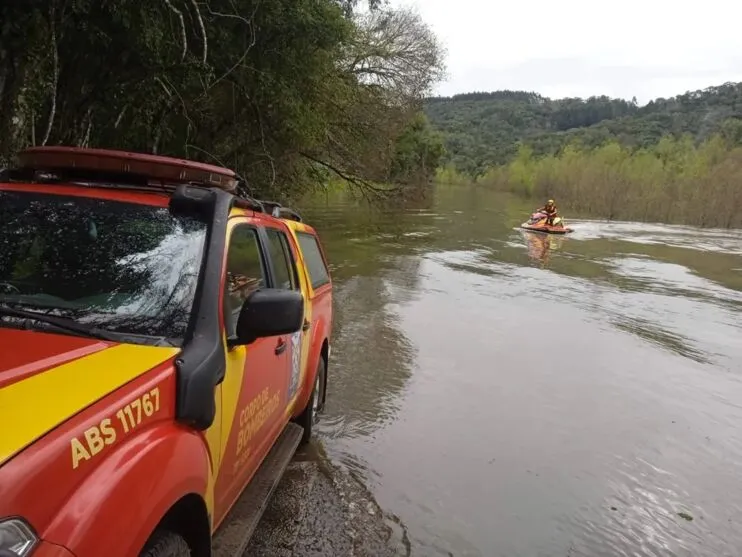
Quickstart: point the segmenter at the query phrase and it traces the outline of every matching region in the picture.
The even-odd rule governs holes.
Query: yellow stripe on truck
[[[156,366],[168,360],[178,353],[180,349],[121,344],[51,369],[0,389],[0,420],[3,424],[3,432],[0,436],[0,465],[42,436],[95,402]]]

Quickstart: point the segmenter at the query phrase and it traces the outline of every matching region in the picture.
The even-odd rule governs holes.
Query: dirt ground
[[[409,555],[406,533],[398,522],[385,515],[361,483],[349,475],[333,467],[323,458],[310,450],[298,453],[276,490],[245,554],[246,557],[331,557],[335,556],[380,557],[404,556]]]

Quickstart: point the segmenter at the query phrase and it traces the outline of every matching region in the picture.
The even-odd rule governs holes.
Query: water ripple
[[[440,193],[440,198],[419,211],[371,216],[365,212],[324,208],[314,215],[334,269],[336,318],[326,414],[317,426],[331,458],[367,484],[383,507],[399,517],[408,531],[413,555],[504,557],[677,557],[737,556],[742,548],[742,320],[742,233],[645,224],[569,220],[577,231],[564,239],[513,231],[521,216],[508,214],[508,199],[477,189]]]

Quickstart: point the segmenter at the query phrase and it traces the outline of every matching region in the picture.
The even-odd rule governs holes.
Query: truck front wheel
[[[153,534],[142,552],[140,553],[140,557],[191,557],[192,553],[188,544],[184,538],[178,534],[167,530],[158,530]]]

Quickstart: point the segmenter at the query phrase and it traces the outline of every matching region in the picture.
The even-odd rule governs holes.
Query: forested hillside
[[[434,126],[443,133],[447,150],[445,166],[438,174],[442,182],[468,181],[513,192],[541,203],[547,197],[556,197],[562,210],[606,218],[683,223],[716,227],[742,227],[742,109],[742,84],[728,83],[666,99],[658,99],[640,107],[634,102],[604,97],[552,100],[534,93],[506,91],[460,95],[452,98],[432,98],[427,101],[426,111]]]
[[[650,147],[657,144],[663,136],[689,134],[696,140],[701,141],[718,132],[736,141],[742,136],[742,83],[728,83],[699,91],[685,93],[669,99],[657,99],[640,108],[635,102],[599,96],[582,99],[577,98],[551,99],[529,92],[505,91],[463,94],[445,98],[434,97],[427,100],[425,110],[434,126],[444,134],[447,151],[446,162],[454,164],[457,170],[473,176],[480,175],[489,168],[513,160],[520,142],[531,146],[535,156],[556,153],[570,143],[589,148],[614,140],[627,147]]]
[[[159,0],[148,2],[81,0],[29,0],[0,3],[0,166],[9,162],[18,149],[28,145],[68,145],[114,148],[181,156],[229,166],[241,174],[253,190],[290,195],[337,175],[365,188],[381,182],[405,185],[428,181],[438,164],[442,145],[420,114],[422,102],[442,73],[442,55],[435,36],[414,12],[390,8],[380,0]]]

